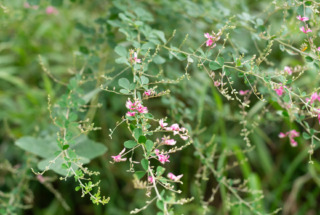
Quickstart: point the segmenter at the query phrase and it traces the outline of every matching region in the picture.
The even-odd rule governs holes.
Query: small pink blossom
[[[139,103],[136,108],[136,110],[140,113],[148,113],[148,111],[147,107],[144,106]]]
[[[151,95],[151,91],[149,90],[147,91],[145,91],[144,94],[146,96],[150,96]]]
[[[298,143],[296,142],[294,138],[297,137],[301,136],[300,135],[300,133],[295,130],[291,130],[285,133],[285,134],[281,132],[280,134],[279,132],[279,137],[282,138],[286,137],[287,136],[289,137],[290,143],[292,147],[296,147]]]
[[[180,130],[179,125],[177,124],[173,124],[173,126],[172,124],[170,128],[171,130],[172,132],[173,130],[174,135],[178,134]]]
[[[162,118],[160,121],[159,119],[159,123],[161,127],[161,128],[165,128],[168,124],[167,122],[166,124]]]
[[[58,14],[58,10],[54,7],[53,6],[49,6],[46,8],[46,12],[48,15],[52,14],[57,15]]]
[[[130,101],[132,100],[128,99],[126,103],[126,108],[131,110],[135,110],[134,109],[135,104]]]
[[[126,114],[127,116],[134,117],[136,113],[137,112],[132,112],[128,111]]]
[[[279,133],[279,138],[283,138],[287,136],[287,135],[282,132]]]
[[[125,151],[125,147],[119,154],[115,156],[110,156],[113,158],[114,162],[117,162],[126,161],[127,158],[121,158],[122,155]]]
[[[310,104],[313,104],[316,100],[320,101],[320,97],[316,92],[312,94],[310,98],[306,98],[306,101],[309,102],[310,100]]]
[[[301,15],[300,15],[296,17],[297,19],[304,22],[309,20],[309,18],[307,17],[301,17]]]
[[[172,180],[175,181],[179,181],[183,176],[183,174],[177,176],[170,172],[171,173],[168,173],[167,177]]]
[[[240,90],[239,93],[241,95],[245,95],[249,93],[249,90],[244,90],[246,91]]]
[[[284,92],[284,87],[283,86],[279,86],[279,88],[276,88],[275,91],[276,92],[278,96],[282,96]]]
[[[176,124],[173,124],[170,126],[171,130],[175,131],[179,131],[180,129],[179,130],[179,125],[175,123]]]
[[[180,138],[184,140],[187,140],[188,138],[188,136],[182,135],[180,135]]]
[[[175,145],[176,143],[177,142],[173,139],[170,139],[162,138],[163,143],[166,145]]]
[[[286,66],[284,67],[284,71],[288,73],[290,75],[292,75],[292,69],[290,67]]]
[[[215,88],[216,87],[220,86],[220,82],[219,81],[215,81],[214,84]]]
[[[320,51],[320,47],[318,47],[317,50]]]
[[[165,162],[170,162],[169,159],[169,157],[171,156],[167,155],[160,154],[158,148],[157,150],[156,148],[155,153],[158,157],[158,160],[163,164],[165,164]]]
[[[308,33],[313,31],[307,27],[305,28],[303,25],[301,28],[300,26],[300,30],[304,33],[307,34]]]
[[[208,46],[212,46],[213,44],[213,38],[215,38],[208,33],[206,33],[205,32],[204,37],[207,38],[206,44],[207,48]]]
[[[148,176],[148,182],[150,183],[154,183],[154,178],[152,176]]]
[[[141,63],[141,58],[140,60],[137,56],[137,54],[138,53],[134,52],[134,58],[133,59],[135,63]]]

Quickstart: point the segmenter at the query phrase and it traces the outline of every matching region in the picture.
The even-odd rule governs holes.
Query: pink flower
[[[240,90],[239,93],[241,95],[245,95],[249,93],[249,90],[244,90],[246,91]]]
[[[278,96],[282,96],[283,92],[284,94],[284,90],[283,86],[279,86],[279,88],[276,88],[275,91],[278,95]]]
[[[178,134],[180,130],[179,125],[175,123],[176,124],[171,125],[170,130],[173,131],[174,135]]]
[[[52,6],[48,6],[46,9],[46,13],[49,15],[52,14],[57,15],[58,14],[58,10]]]
[[[135,63],[141,63],[141,59],[138,59],[137,54],[138,53],[134,52],[134,58],[133,59]]]
[[[215,81],[214,84],[214,86],[218,87],[219,85],[220,87],[220,82],[219,81]]]
[[[317,50],[320,51],[320,47],[318,47]]]
[[[122,155],[125,151],[125,147],[120,153],[119,155],[115,156],[110,156],[113,158],[114,162],[117,162],[126,161],[127,158],[121,158]]]
[[[169,157],[171,156],[167,155],[160,154],[158,148],[157,150],[156,148],[155,153],[158,157],[158,160],[163,164],[165,164],[165,162],[170,162],[169,159]]]
[[[187,140],[188,138],[188,136],[180,135],[180,138],[184,140]]]
[[[163,119],[162,119],[158,121],[160,122],[159,123],[161,127],[161,128],[165,128],[168,124],[169,123],[164,123]]]
[[[289,137],[290,143],[292,147],[296,147],[297,146],[297,142],[293,139],[296,137],[300,136],[300,133],[295,130],[291,130],[285,133],[285,134],[281,132],[280,134],[279,132],[279,137],[282,138],[286,137],[287,136]]]
[[[136,108],[136,110],[140,113],[148,113],[148,111],[147,107],[145,107],[139,103]]]
[[[309,20],[309,18],[307,17],[301,17],[301,15],[300,15],[296,17],[297,19],[304,22]]]
[[[290,67],[286,66],[284,68],[285,73],[286,71],[290,76],[292,73],[292,69]]]
[[[183,176],[183,174],[176,176],[172,173],[170,173],[172,172],[168,173],[167,177],[172,180],[175,181],[179,181]]]
[[[172,124],[170,127],[172,131],[179,131],[180,129],[179,130],[179,125],[175,123],[176,124]]]
[[[206,45],[207,47],[213,45],[213,35],[212,37],[209,33],[205,33],[204,36],[209,40],[206,41]]]
[[[144,94],[146,96],[150,96],[151,95],[151,91],[149,90],[147,91],[145,91]]]
[[[173,139],[170,139],[162,138],[164,144],[167,145],[175,145],[176,143],[177,142]]]
[[[128,111],[126,115],[132,117],[134,117],[136,113],[137,112],[132,112]]]
[[[313,102],[317,100],[320,101],[320,97],[316,92],[312,94],[310,98],[306,98],[306,101],[309,102],[310,100],[310,104],[311,104],[315,103]]]
[[[279,134],[279,138],[283,138],[287,136],[287,135],[281,132]]]
[[[127,100],[126,105],[127,109],[134,110],[135,103],[132,103],[130,99],[128,99],[128,102]]]
[[[308,33],[313,31],[307,27],[306,26],[306,30],[303,25],[300,29],[303,33],[307,34]]]
[[[154,178],[152,176],[148,176],[148,182],[150,183],[154,183]]]

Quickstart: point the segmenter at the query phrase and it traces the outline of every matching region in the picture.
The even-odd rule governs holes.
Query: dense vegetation
[[[260,0],[143,0],[133,1],[109,0],[36,0],[20,1],[2,0],[0,4],[0,109],[0,214],[137,214],[290,214],[313,215],[320,214],[320,168],[319,153],[320,95],[319,91],[320,51],[319,2],[315,0]]]

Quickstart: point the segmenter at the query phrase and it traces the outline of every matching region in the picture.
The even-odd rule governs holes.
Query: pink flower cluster
[[[278,96],[282,96],[284,92],[284,87],[283,86],[279,86],[279,87],[274,89]]]
[[[176,143],[177,142],[173,139],[170,139],[169,135],[168,137],[163,137],[162,139],[162,143],[165,145],[175,145]]]
[[[319,96],[316,92],[312,94],[310,98],[306,98],[306,102],[310,102],[310,104],[313,104],[316,100],[320,101],[320,94],[319,92]]]
[[[290,75],[292,75],[293,71],[292,71],[291,67],[285,66],[284,69],[284,71],[288,73]]]
[[[125,151],[125,147],[119,154],[115,156],[111,156],[114,161],[114,162],[118,162],[125,161],[128,159],[126,158],[122,158],[122,155]]]
[[[220,39],[219,35],[218,37],[210,35],[209,33],[205,33],[204,36],[206,39],[207,37],[206,46],[209,47],[214,48],[216,45],[216,43],[214,43]]]
[[[170,172],[171,173],[168,173],[167,177],[172,180],[175,181],[179,181],[183,176],[183,174],[177,176]]]
[[[173,131],[174,135],[175,135],[179,134],[180,138],[184,140],[187,140],[188,138],[188,132],[186,128],[182,127],[181,129],[177,123],[173,124],[169,127],[167,127],[168,123],[165,123],[162,118],[160,121],[159,119],[159,123],[161,127],[161,128],[167,131]]]
[[[307,26],[309,25],[305,24],[306,26],[305,28],[304,26],[300,27],[300,29],[301,31],[306,34],[310,32],[312,32],[312,30]],[[301,15],[300,15],[296,17],[297,19],[303,22],[305,22],[309,20],[309,18],[307,17],[301,17]]]
[[[156,94],[156,92],[152,89],[150,89],[146,91],[142,94],[146,97],[151,96]]]
[[[183,174],[177,176],[170,172],[171,173],[168,173],[167,177],[172,180],[176,182],[179,181],[180,181],[180,180],[183,176]],[[154,179],[152,176],[148,176],[148,182],[150,183],[154,183],[155,180]]]
[[[297,146],[297,142],[293,139],[296,137],[299,137],[300,135],[300,133],[295,130],[291,130],[285,133],[280,132],[279,134],[279,138],[284,138],[288,136],[290,141],[290,143],[292,147],[296,147]]]
[[[160,163],[165,164],[166,162],[170,162],[169,159],[170,156],[166,154],[167,155],[165,155],[161,153],[160,155],[159,150],[160,149],[156,149],[155,152],[155,153],[158,157],[158,161],[159,159]]]
[[[138,53],[134,52],[134,56],[132,60],[135,62],[133,63],[141,63],[141,59],[139,59],[137,54]]]
[[[140,101],[131,102],[131,101],[129,98],[127,102],[126,103],[126,107],[131,111],[128,111],[126,115],[129,116],[135,116],[135,114],[139,112],[140,113],[148,113],[148,111],[147,107],[143,106]]]
[[[250,91],[248,90],[242,91],[244,90],[240,90],[239,93],[239,94],[243,96],[248,94]]]

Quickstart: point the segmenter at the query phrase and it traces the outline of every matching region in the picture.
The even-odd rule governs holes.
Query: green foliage
[[[138,1],[26,0],[31,5],[24,7],[23,1],[4,1],[0,3],[2,34],[0,38],[0,124],[1,155],[0,160],[0,214],[65,214],[74,213],[93,214],[126,214],[131,213],[153,214],[316,214],[318,210],[320,165],[316,155],[319,144],[318,100],[311,97],[319,91],[319,38],[317,30],[319,4],[315,1],[166,1]],[[189,130],[189,143],[158,126],[161,117],[170,125],[177,123]],[[148,107],[149,113],[137,113],[133,116],[125,115],[129,111],[125,106],[128,97]],[[170,156],[170,163],[160,164],[156,150]],[[207,47],[203,34],[208,32],[214,39],[215,47]],[[163,139],[167,135],[177,141],[175,146],[165,145]],[[168,172],[184,175],[178,182],[168,178]],[[45,13],[48,6],[55,6],[59,15]],[[305,35],[298,29],[306,25],[314,31]],[[310,17],[308,22],[302,22],[297,19],[298,15]],[[122,156],[123,163],[113,162],[116,155]],[[300,134],[296,137],[289,136],[294,129]],[[285,70],[285,66],[291,67],[292,75]],[[134,61],[135,52],[142,63]],[[297,147],[291,147],[292,140],[297,141]],[[149,176],[154,176],[155,183],[150,183]],[[283,87],[282,96],[275,92]],[[86,196],[92,203],[80,198]],[[280,132],[287,136],[279,139]],[[102,197],[105,192],[111,199]],[[95,205],[109,203],[103,207]]]

